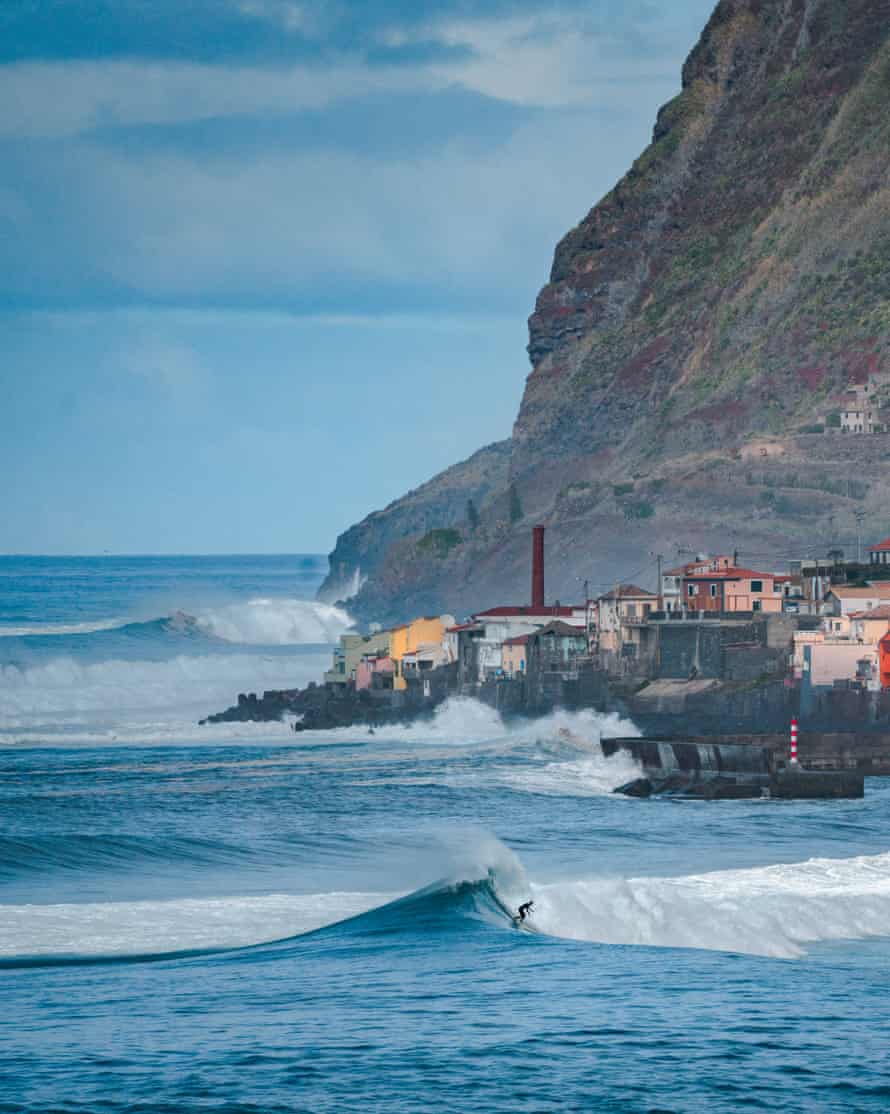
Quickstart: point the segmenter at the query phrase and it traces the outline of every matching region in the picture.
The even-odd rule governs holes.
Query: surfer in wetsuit
[[[530,913],[534,903],[531,900],[518,906],[518,918],[520,923],[523,922]]]

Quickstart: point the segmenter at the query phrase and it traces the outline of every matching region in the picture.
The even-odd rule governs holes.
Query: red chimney
[[[532,576],[531,597],[531,605],[535,608],[543,608],[545,604],[544,553],[544,537],[545,527],[540,525],[533,528]]]

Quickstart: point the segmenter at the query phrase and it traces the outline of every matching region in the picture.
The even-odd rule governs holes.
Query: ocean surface
[[[542,721],[505,726],[492,711],[470,701],[450,701],[429,722],[370,734],[362,728],[296,736],[287,724],[197,726],[197,719],[232,702],[239,691],[303,684],[320,673],[349,615],[312,601],[325,564],[312,557],[0,559],[0,1112],[127,1112],[530,1111],[887,1111],[890,1104],[890,784],[870,778],[863,802],[669,802],[615,798],[610,790],[636,773],[628,758],[603,759],[599,735],[635,731],[615,718],[560,712]],[[526,929],[514,928],[511,913],[528,898],[536,903]]]

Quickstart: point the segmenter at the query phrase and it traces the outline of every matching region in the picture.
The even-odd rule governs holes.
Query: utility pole
[[[865,512],[863,508],[859,508],[854,511],[854,515],[857,526],[857,564],[861,564],[861,535],[862,523],[865,517]]]
[[[659,612],[663,610],[663,593],[662,570],[663,555],[659,553],[656,555],[657,563],[657,603]]]

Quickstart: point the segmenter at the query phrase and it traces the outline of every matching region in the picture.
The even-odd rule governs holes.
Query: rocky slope
[[[342,535],[332,557],[333,581],[347,580],[359,562],[368,580],[352,604],[358,615],[389,620],[419,609],[463,612],[481,604],[527,597],[527,531],[533,520],[548,523],[548,594],[577,595],[581,578],[597,586],[652,565],[653,552],[738,547],[747,563],[764,563],[794,554],[825,552],[838,535],[850,538],[857,510],[865,512],[866,536],[890,533],[890,492],[883,480],[890,454],[890,436],[812,432],[837,405],[847,384],[890,371],[890,0],[721,0],[683,69],[682,93],[659,112],[651,144],[625,176],[558,245],[550,278],[529,321],[531,370],[511,441],[471,459]],[[435,545],[424,535],[437,527],[456,531]]]

